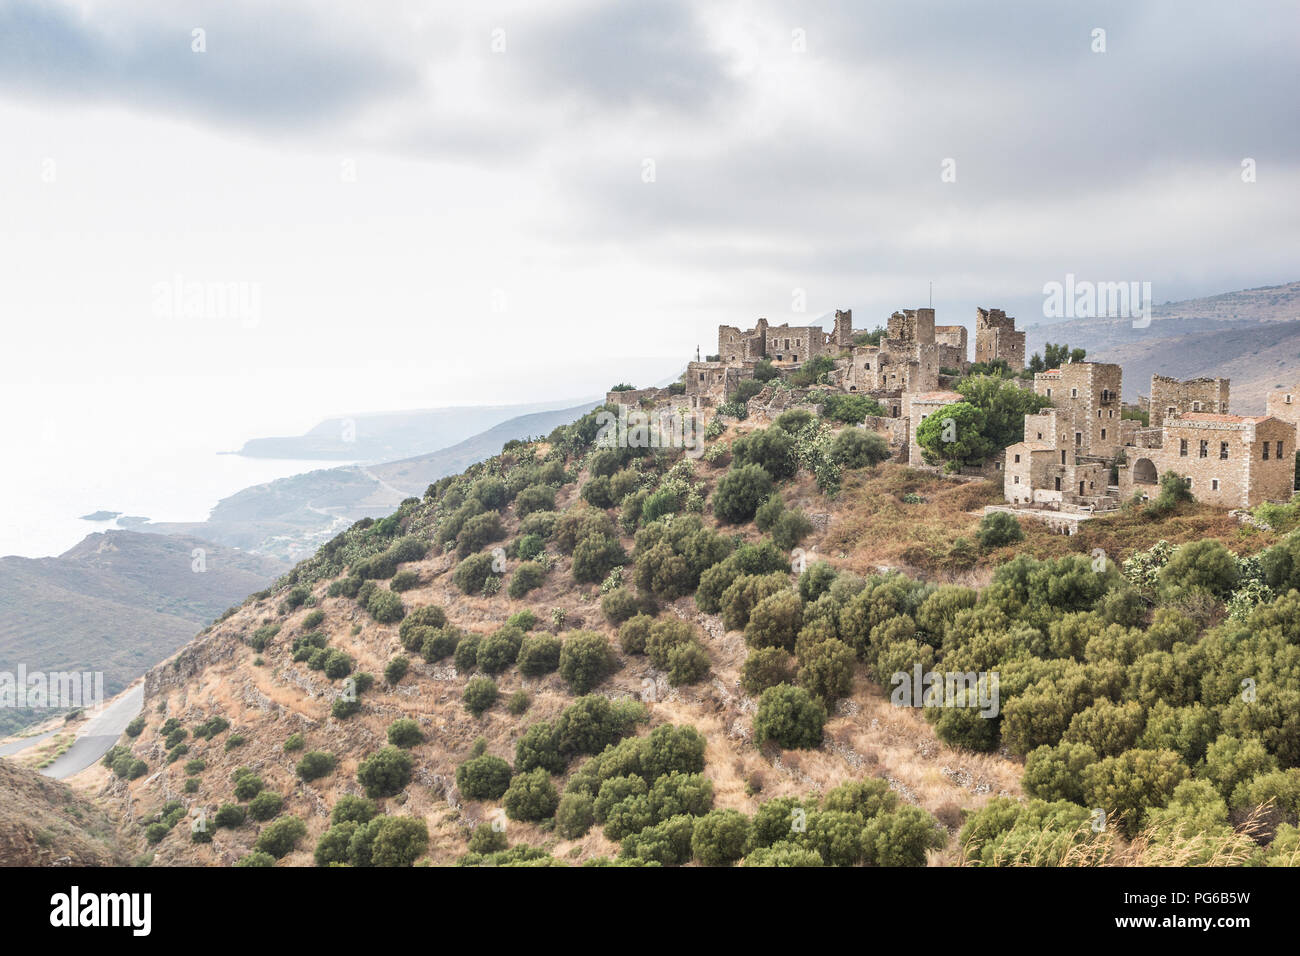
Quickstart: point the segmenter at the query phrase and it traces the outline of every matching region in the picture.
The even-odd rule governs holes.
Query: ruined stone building
[[[779,365],[795,365],[802,364],[834,348],[831,336],[818,326],[771,325],[761,317],[753,330],[743,331],[736,327],[723,325],[718,328],[718,355],[720,361],[731,364],[767,360]],[[842,335],[840,313],[837,313],[836,336]],[[851,323],[848,336],[851,342]]]
[[[878,346],[862,346],[853,348],[848,360],[838,371],[838,383],[845,391],[879,393],[878,398],[896,398],[907,392],[928,392],[938,389],[941,348],[936,342],[934,309],[924,308],[894,312],[888,320],[887,329]]]
[[[975,363],[987,363],[1001,359],[1013,370],[1017,371],[1025,367],[1025,347],[1026,333],[1015,330],[1015,318],[1007,316],[1003,310],[977,308],[976,324]]]
[[[945,368],[963,371],[969,366],[968,333],[965,326],[941,326],[935,325],[935,343],[938,348],[938,361],[940,368]]]
[[[1191,413],[1227,414],[1229,410],[1230,379],[1224,378],[1201,378],[1183,381],[1161,375],[1153,375],[1148,401],[1149,427],[1160,428],[1166,419]]]
[[[842,311],[837,309],[835,313],[833,331],[831,335],[831,343],[836,347],[842,349],[851,347],[854,334],[852,323],[852,309]]]
[[[724,404],[727,395],[734,391],[742,379],[753,378],[753,365],[734,365],[720,361],[688,362],[685,376],[686,394],[689,406],[693,408],[709,407]]]

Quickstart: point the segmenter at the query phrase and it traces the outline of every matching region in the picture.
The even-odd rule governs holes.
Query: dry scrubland
[[[356,775],[361,760],[386,745],[386,728],[399,717],[416,720],[426,740],[412,748],[414,778],[399,794],[380,801],[383,812],[417,816],[428,825],[427,863],[448,864],[463,856],[473,829],[490,821],[500,801],[466,801],[456,788],[456,770],[478,747],[511,763],[523,728],[558,716],[577,696],[556,673],[526,679],[512,666],[496,677],[501,700],[480,717],[470,715],[460,698],[471,675],[458,672],[450,658],[429,664],[400,644],[398,623],[380,624],[352,598],[328,596],[329,578],[313,582],[307,605],[283,614],[285,588],[253,598],[150,675],[143,733],[130,745],[149,770],[129,781],[96,766],[79,778],[121,822],[130,854],[154,864],[231,865],[253,851],[260,825],[214,828],[211,843],[192,843],[183,824],[151,847],[143,830],[168,803],[212,816],[220,805],[236,802],[232,773],[250,767],[284,802],[282,812],[305,820],[306,835],[280,865],[312,865],[315,843],[330,825],[330,810],[342,796],[362,794]],[[1020,798],[1023,761],[1006,752],[978,753],[944,744],[917,710],[894,708],[858,663],[851,694],[833,707],[820,749],[786,750],[753,742],[754,699],[740,686],[747,645],[742,631],[726,629],[720,616],[700,612],[690,595],[660,604],[660,617],[675,616],[697,626],[711,670],[699,683],[672,688],[645,656],[624,654],[601,610],[598,585],[574,583],[569,556],[548,548],[554,563],[542,586],[523,597],[464,595],[451,581],[459,558],[434,546],[425,558],[400,565],[418,575],[418,585],[399,596],[408,611],[427,605],[442,606],[450,624],[470,632],[489,634],[521,610],[535,611],[543,631],[594,630],[609,637],[619,667],[594,690],[610,699],[642,698],[647,685],[656,689],[639,735],[661,724],[691,724],[707,739],[705,775],[713,785],[714,806],[753,814],[766,799],[825,792],[846,781],[881,777],[902,801],[931,812],[947,832],[946,847],[928,853],[931,866],[960,862],[956,837],[965,815],[998,796]],[[986,552],[972,546],[983,506],[1001,498],[990,483],[951,480],[890,463],[845,472],[840,494],[826,497],[806,470],[778,487],[785,504],[805,511],[814,528],[801,543],[809,557],[864,576],[892,567],[934,583],[986,584],[994,567],[1019,553],[1045,558],[1102,549],[1117,561],[1158,541],[1222,540],[1233,551],[1255,551],[1280,539],[1208,509],[1187,505],[1157,520],[1129,510],[1087,523],[1079,535],[1066,539],[1028,522],[1023,542]],[[325,616],[316,629],[377,681],[361,695],[360,712],[341,721],[330,715],[339,682],[290,658],[290,646],[316,610]],[[563,839],[550,827],[510,820],[508,842],[535,846],[568,863],[619,854],[597,824],[579,839]],[[207,741],[187,737],[188,754],[170,763],[157,727],[170,716],[188,729],[218,715],[231,728]],[[1070,862],[1177,863],[1166,848],[1150,848],[1139,838],[1104,851],[1084,850]],[[319,779],[304,783],[294,772],[304,750],[336,754],[338,767]],[[695,465],[696,488],[708,498],[729,464],[725,457]],[[557,491],[556,512],[578,504],[578,490],[590,476],[585,470]],[[386,664],[401,653],[410,660],[410,671],[392,688],[381,678]],[[258,628],[275,622],[281,629],[260,653],[245,643]],[[503,509],[504,545],[520,534],[514,503]],[[721,532],[755,542],[763,538],[752,523],[720,527]],[[518,689],[530,695],[527,711],[515,716],[503,704]],[[741,422],[718,439],[730,441],[754,428]],[[406,529],[427,537],[433,523],[422,518]],[[305,748],[286,753],[285,740],[302,734]],[[186,773],[186,763],[197,758],[207,763],[199,773]],[[631,555],[635,539],[624,531],[620,544]],[[706,527],[719,527],[706,505],[702,517]],[[563,612],[563,627],[552,626],[555,611]],[[535,450],[541,460],[550,447],[542,442]]]

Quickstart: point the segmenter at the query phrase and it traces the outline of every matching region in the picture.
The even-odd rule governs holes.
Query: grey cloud
[[[336,120],[356,107],[401,90],[412,79],[406,66],[344,37],[332,35],[309,17],[233,5],[169,5],[166,12],[133,17],[131,9],[116,6],[84,18],[68,7],[14,0],[0,7],[0,86],[19,96],[118,101],[138,108],[154,109],[251,126],[304,127]],[[191,30],[201,26],[207,31],[207,53],[191,52]]]
[[[646,107],[687,112],[703,111],[722,103],[734,89],[721,56],[709,48],[708,37],[692,13],[689,2],[646,3],[619,2],[595,4],[527,24],[511,32],[512,56],[519,59],[518,81],[534,93],[573,98],[579,105],[615,109]]]

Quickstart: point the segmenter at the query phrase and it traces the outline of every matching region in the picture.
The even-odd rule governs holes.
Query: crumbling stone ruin
[[[765,359],[779,365],[799,365],[831,349],[833,336],[827,333],[819,326],[792,326],[786,323],[772,327],[765,318],[760,318],[754,329],[745,332],[734,326],[718,326],[718,357],[725,363],[756,362]],[[851,341],[851,325],[848,334]]]
[[[774,326],[762,317],[751,330],[725,325],[718,326],[718,351],[711,362],[690,362],[686,377],[686,393],[693,407],[721,405],[742,379],[752,377],[755,364],[764,360],[790,371],[819,356],[832,355],[837,363],[830,377],[834,387],[875,398],[892,418],[907,419],[915,397],[941,394],[945,375],[961,375],[970,365],[967,328],[959,325],[936,326],[934,308],[898,310],[888,318],[878,345],[854,346],[853,310],[836,310],[830,334],[819,327]],[[898,430],[889,429],[896,456],[922,466],[914,441],[915,425],[907,420]],[[640,397],[627,392],[616,398],[610,399],[635,404]],[[915,402],[918,410],[932,406],[923,398]],[[1014,334],[1014,320],[1005,320],[1003,327]],[[991,463],[992,470],[1000,471],[1001,460]]]
[[[1026,332],[1016,331],[1014,318],[1007,316],[1003,310],[977,308],[976,324],[975,363],[989,363],[1000,359],[1006,362],[1011,369],[1018,370],[1025,368]]]

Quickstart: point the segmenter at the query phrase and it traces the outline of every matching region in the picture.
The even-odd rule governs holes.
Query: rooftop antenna
[[[700,360],[700,348],[698,344],[697,343],[696,357],[696,361],[699,362]]]

